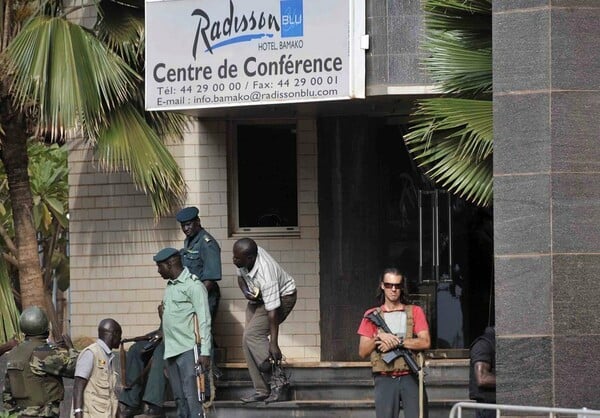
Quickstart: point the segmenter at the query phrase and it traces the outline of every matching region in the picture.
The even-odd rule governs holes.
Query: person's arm
[[[489,363],[481,361],[477,361],[474,365],[474,373],[476,382],[478,387],[485,388],[496,388],[496,376],[492,371]]]
[[[369,356],[377,347],[377,342],[380,341],[379,335],[380,331],[372,322],[365,317],[363,317],[360,324],[357,332],[360,336],[358,353],[361,358],[365,358]],[[370,312],[372,311],[367,311],[365,315]]]
[[[404,339],[403,346],[408,349],[417,351],[426,350],[430,348],[431,344],[430,338],[430,334],[428,330],[424,330],[417,333],[415,338],[410,338]]]
[[[361,358],[365,358],[369,356],[376,348],[377,337],[369,337],[361,335],[360,337],[358,354]]]
[[[209,290],[216,285],[214,281],[221,280],[222,276],[221,253],[218,243],[213,239],[207,242],[203,240],[204,241],[200,247],[199,252],[202,259],[202,275],[201,279],[207,288]]]
[[[208,293],[204,285],[198,281],[196,285],[190,287],[190,295],[189,295],[198,323],[199,332],[201,340],[201,351],[198,361],[204,369],[208,369],[210,366],[210,357],[212,340],[211,335],[211,318],[208,303]]]
[[[421,307],[415,305],[412,308],[414,322],[413,331],[414,338],[405,338],[403,344],[404,347],[408,349],[418,351],[430,349],[431,343],[429,328],[424,312]]]
[[[34,351],[33,355],[30,362],[30,367],[33,374],[40,376],[50,375],[55,376],[73,378],[75,372],[76,364],[79,353],[74,349],[63,349],[56,347],[51,351]]]
[[[4,344],[0,345],[0,355],[1,355],[9,351],[13,348],[18,345],[18,341],[14,338],[11,339]]]
[[[88,380],[78,376],[76,376],[74,380],[73,391],[73,407],[74,417],[78,418],[83,416],[83,393],[88,381]]]
[[[277,361],[282,359],[282,354],[278,342],[279,321],[278,310],[274,309],[275,310],[267,311],[269,323],[270,335],[269,351],[272,358]]]

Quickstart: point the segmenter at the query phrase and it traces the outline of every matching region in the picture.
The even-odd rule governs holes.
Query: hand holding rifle
[[[384,353],[382,357],[385,363],[391,363],[397,358],[401,356],[404,360],[412,373],[419,373],[420,368],[412,356],[412,353],[407,349],[403,347],[403,340],[393,334],[385,321],[376,310],[365,317],[385,332],[380,335],[380,340],[377,348]],[[394,337],[393,339],[390,335]]]
[[[194,315],[194,328],[196,343],[194,346],[194,353],[196,377],[198,395],[198,399],[202,404],[206,400],[210,399],[210,387],[207,391],[206,376],[210,371],[210,363],[211,361],[210,356],[199,355],[201,340],[197,315]]]

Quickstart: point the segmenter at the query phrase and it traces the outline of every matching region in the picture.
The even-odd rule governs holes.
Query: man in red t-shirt
[[[359,355],[363,358],[370,357],[373,368],[376,418],[398,418],[402,403],[405,418],[427,418],[428,414],[427,397],[424,387],[420,396],[418,375],[411,372],[402,356],[387,363],[382,357],[382,353],[386,353],[397,348],[403,348],[413,351],[422,351],[430,348],[430,339],[429,328],[423,310],[418,306],[408,304],[405,277],[396,269],[391,268],[385,270],[380,281],[380,306],[366,311],[357,332],[360,336],[359,349]],[[392,333],[385,332],[366,317],[373,312],[379,313]],[[420,402],[423,406],[422,415],[419,414]]]

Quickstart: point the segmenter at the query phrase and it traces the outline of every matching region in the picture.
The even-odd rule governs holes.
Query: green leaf
[[[54,139],[69,132],[75,133],[83,127],[88,139],[94,139],[97,131],[106,121],[107,112],[129,99],[136,79],[141,79],[127,64],[86,29],[63,18],[43,16],[37,16],[29,21],[16,36],[6,50],[2,61],[7,68],[7,72],[13,75],[10,90],[14,96],[19,107],[24,110],[33,103],[37,104],[39,111],[38,131],[48,132]]]
[[[444,96],[420,100],[411,116],[409,133],[403,139],[418,165],[424,169],[426,174],[440,186],[478,205],[489,206],[492,202],[493,105],[491,100],[492,76],[491,2],[487,0],[424,0],[425,26],[424,46],[426,53],[422,63]]]

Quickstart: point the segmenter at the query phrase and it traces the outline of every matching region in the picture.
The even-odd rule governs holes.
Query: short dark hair
[[[258,251],[258,248],[256,243],[253,239],[249,238],[241,238],[234,243],[234,246],[240,249],[244,255],[249,256],[256,256]]]

